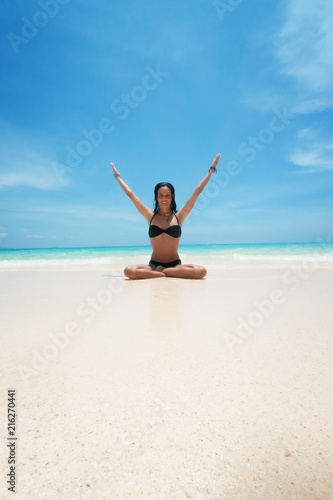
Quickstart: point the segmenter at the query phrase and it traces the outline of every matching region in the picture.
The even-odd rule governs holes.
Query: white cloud
[[[31,235],[29,234],[24,237],[29,238],[43,238],[43,236],[39,235]]]
[[[8,172],[0,173],[0,188],[7,187],[25,186],[43,190],[55,189],[60,186],[52,180],[45,170],[35,166],[31,166],[28,172],[19,172],[17,171],[12,173]]]
[[[330,141],[319,139],[318,134],[313,129],[303,129],[296,135],[296,146],[294,151],[289,156],[289,161],[295,165],[302,167],[302,170],[295,171],[294,173],[313,173],[326,170],[333,170],[333,142]]]
[[[4,238],[8,236],[8,233],[0,233],[0,238]]]
[[[314,173],[320,171],[333,169],[333,158],[331,159],[325,157],[325,152],[319,148],[315,150],[308,152],[295,152],[290,155],[289,160],[296,165],[303,167],[311,167],[306,169],[297,171],[294,173]]]

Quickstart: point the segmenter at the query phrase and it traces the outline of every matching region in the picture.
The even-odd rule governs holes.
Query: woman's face
[[[157,194],[157,201],[161,208],[162,207],[170,207],[172,199],[172,195],[170,187],[164,186],[160,188],[159,187]]]

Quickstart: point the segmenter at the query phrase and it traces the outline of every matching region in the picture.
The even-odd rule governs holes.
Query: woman
[[[132,279],[140,279],[164,277],[193,278],[203,278],[207,273],[206,269],[202,266],[191,264],[181,264],[178,253],[179,241],[181,234],[181,227],[184,221],[192,209],[199,195],[208,182],[217,165],[220,158],[220,153],[215,158],[206,175],[199,184],[184,206],[177,211],[175,199],[175,192],[173,186],[169,183],[164,182],[160,183],[155,186],[155,206],[153,210],[145,206],[142,202],[131,190],[121,178],[113,163],[111,163],[115,177],[124,191],[132,201],[137,209],[145,218],[149,225],[149,236],[153,252],[150,261],[148,265],[133,265],[127,266],[124,270],[125,276]],[[154,218],[154,224],[151,223]]]

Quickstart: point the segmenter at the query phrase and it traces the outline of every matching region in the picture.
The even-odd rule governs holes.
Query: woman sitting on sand
[[[132,279],[141,279],[163,277],[194,278],[203,278],[207,273],[206,269],[202,266],[191,264],[181,264],[178,253],[179,241],[181,234],[181,227],[184,221],[192,209],[198,197],[208,182],[217,165],[220,158],[220,153],[215,158],[206,175],[199,184],[184,206],[177,211],[176,207],[174,187],[170,183],[164,182],[160,183],[155,186],[155,206],[153,210],[145,206],[142,202],[131,190],[121,178],[113,163],[111,163],[115,177],[124,191],[132,201],[137,209],[145,218],[149,225],[149,236],[153,252],[150,261],[148,265],[133,265],[127,266],[124,270],[125,276]],[[154,224],[151,223],[154,217]]]

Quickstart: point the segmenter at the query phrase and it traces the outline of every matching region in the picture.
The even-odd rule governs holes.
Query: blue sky
[[[1,58],[2,62],[0,131],[1,151],[0,176],[0,248],[33,248],[124,245],[149,245],[147,223],[114,179],[110,165],[112,160],[125,181],[147,206],[153,207],[153,188],[158,182],[169,181],[175,186],[177,207],[181,207],[204,176],[217,152],[222,155],[218,168],[183,226],[182,244],[216,243],[309,242],[332,236],[333,180],[333,57],[333,12],[329,0],[293,0],[268,2],[264,0],[186,0],[180,1],[50,0],[28,1],[6,0],[1,3]]]

